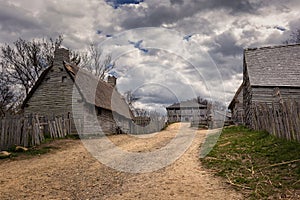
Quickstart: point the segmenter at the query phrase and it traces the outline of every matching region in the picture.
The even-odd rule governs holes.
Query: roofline
[[[265,46],[257,47],[253,47],[245,48],[244,51],[252,51],[264,49],[269,49],[280,48],[294,46],[300,46],[300,43],[292,43],[294,44],[289,44],[273,45]]]
[[[49,72],[53,66],[52,64],[51,66],[47,68],[43,71],[34,85],[30,91],[27,95],[23,102],[21,106],[21,109],[24,109],[25,106],[29,100],[33,95],[42,82],[45,77]],[[62,64],[65,69],[67,73],[70,77],[71,79],[74,83],[76,87],[79,92],[79,93],[84,100],[86,102],[87,102],[84,96],[78,87],[74,79],[74,78],[71,73],[66,67],[66,65],[73,65],[65,61],[63,61]],[[104,108],[96,105],[94,104],[96,107],[112,111],[113,112],[115,112],[110,109]],[[107,83],[102,80],[99,81],[101,81],[111,87],[112,87],[111,85]],[[129,112],[131,116],[133,116],[132,112],[129,108]],[[120,115],[122,114],[117,113]],[[125,115],[124,117],[126,117]]]
[[[300,84],[299,86],[287,86],[281,85],[283,86],[279,85],[269,85],[271,86],[265,85],[249,85],[254,88],[260,87],[271,88],[277,88],[275,87],[282,88],[300,88]]]
[[[42,81],[48,73],[53,66],[52,64],[51,66],[50,66],[43,71],[37,80],[34,85],[31,89],[29,93],[28,93],[21,106],[21,109],[23,109],[27,103],[28,101],[32,96],[36,90],[42,82]]]
[[[37,89],[40,85],[45,77],[49,72],[53,66],[52,64],[51,66],[44,70],[41,74],[36,82],[30,91],[27,95],[23,102],[21,106],[21,109],[23,109],[28,101],[32,96]],[[75,81],[71,74],[66,67],[66,66],[64,65],[68,63],[66,61],[62,61],[62,64],[65,69],[67,73],[73,81],[75,84]],[[81,96],[84,98],[82,93],[79,90],[77,86],[76,86]]]
[[[65,61],[63,61],[63,65],[69,75],[73,81],[79,93],[83,99],[86,103],[94,105],[95,107],[111,111],[112,112],[114,112],[121,116],[125,117],[126,118],[128,117],[126,116],[125,116],[115,111],[113,111],[110,107],[110,109],[99,106],[98,106],[95,104],[89,103],[86,99],[82,92],[76,83],[75,79],[73,78],[75,77],[76,77],[77,72],[75,75],[74,73],[74,77],[72,76],[71,72],[67,69],[66,65],[70,65],[72,68],[72,64]],[[104,81],[100,79],[98,79],[98,84],[99,82],[100,81],[110,87],[114,90],[117,89],[113,87],[108,83],[107,83]],[[131,118],[133,117],[133,115],[132,111],[128,106],[129,113]],[[78,70],[84,70],[82,69],[78,68],[80,69]],[[127,104],[126,101],[125,103]]]

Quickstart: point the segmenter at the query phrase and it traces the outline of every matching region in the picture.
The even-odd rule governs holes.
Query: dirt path
[[[205,171],[202,167],[198,157],[199,151],[199,146],[205,135],[205,131],[197,131],[192,144],[188,150],[177,160],[172,164],[157,171],[149,173],[135,174],[120,172],[104,165],[90,155],[79,140],[59,140],[51,143],[52,146],[60,148],[51,153],[26,159],[17,158],[13,160],[0,160],[1,175],[0,178],[0,199],[111,199],[243,199],[242,195],[233,190],[220,179],[213,177],[211,173]],[[111,141],[123,149],[134,152],[146,152],[153,151],[160,148],[168,143],[178,132],[179,124],[173,124],[166,130],[152,137],[146,139],[132,137],[124,135],[113,136],[109,137]]]

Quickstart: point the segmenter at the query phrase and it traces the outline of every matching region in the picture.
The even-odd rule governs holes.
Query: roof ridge
[[[65,65],[68,65],[72,67],[76,67],[77,69],[76,73],[74,74],[74,72],[70,72],[73,73],[75,77],[77,76],[75,75],[79,72],[78,71],[84,72],[82,73],[87,73],[87,74],[95,76],[93,77],[98,80],[98,82],[100,81],[105,84],[105,85],[109,87],[114,88],[112,85],[102,79],[101,79],[98,77],[92,74],[92,72],[90,72],[85,69],[80,67],[75,64],[64,61],[64,65],[66,67]]]
[[[273,45],[265,46],[257,47],[253,47],[245,48],[244,51],[252,51],[259,50],[268,49],[283,48],[294,46],[300,46],[300,43],[291,43],[293,44],[289,44]]]

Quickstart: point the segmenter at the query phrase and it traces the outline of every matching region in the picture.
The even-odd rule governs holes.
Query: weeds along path
[[[232,189],[221,179],[214,177],[211,173],[204,170],[199,160],[199,147],[205,136],[205,131],[196,131],[196,135],[192,144],[184,154],[172,164],[154,172],[148,173],[134,174],[122,172],[112,169],[102,164],[90,155],[79,140],[58,140],[46,145],[53,147],[52,153],[31,157],[20,157],[9,160],[0,160],[1,175],[0,178],[0,199],[107,199],[217,199],[243,199],[243,196]],[[179,126],[189,129],[187,124],[178,124],[171,124],[166,130],[147,138],[139,138],[123,135],[109,136],[110,140],[124,150],[135,152],[144,152],[153,151],[164,146],[177,134]]]

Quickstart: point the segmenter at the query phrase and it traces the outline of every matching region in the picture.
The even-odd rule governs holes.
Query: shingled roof
[[[292,45],[284,45],[278,46],[257,48],[247,49],[244,52],[244,60],[248,73],[251,86],[281,86],[300,87],[300,44],[294,44]]]

